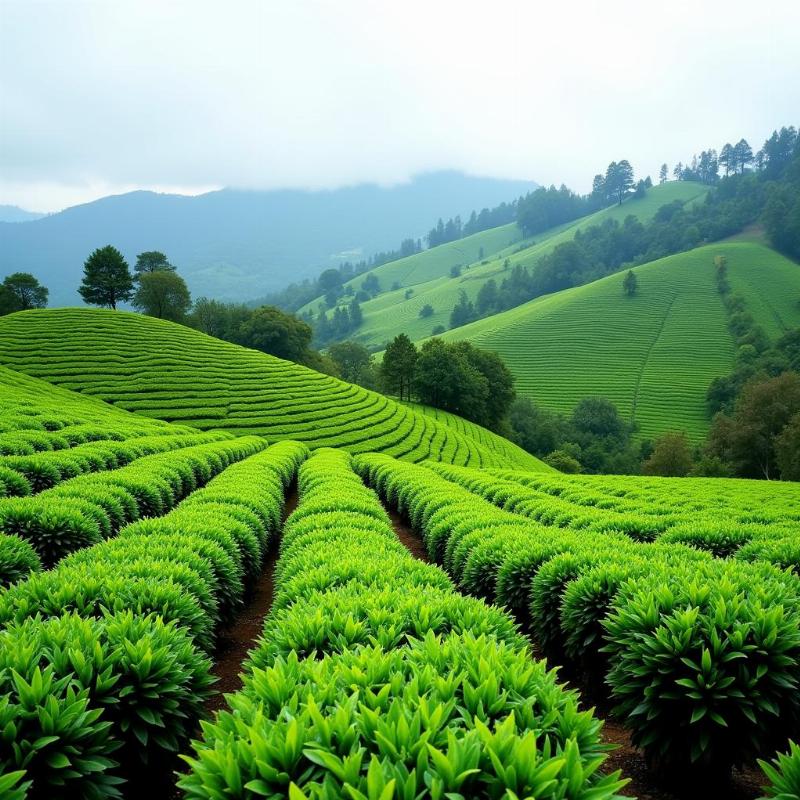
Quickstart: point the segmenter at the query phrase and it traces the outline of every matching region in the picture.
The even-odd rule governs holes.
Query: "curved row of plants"
[[[105,798],[140,796],[168,779],[177,753],[185,746],[205,713],[203,705],[212,692],[210,651],[217,631],[231,620],[259,572],[265,552],[277,534],[286,490],[307,451],[301,444],[286,442],[264,449],[266,443],[255,436],[197,447],[192,457],[177,460],[175,470],[155,477],[151,471],[118,481],[113,497],[127,496],[139,519],[121,528],[115,537],[69,555],[54,569],[20,581],[0,593],[0,790],[11,800],[65,796]],[[149,475],[153,496],[175,491],[179,482],[207,482],[162,517],[148,518],[139,501],[151,495],[143,493]]]
[[[138,519],[163,515],[190,493],[234,462],[266,446],[266,442],[258,437],[224,438],[218,440],[144,456],[122,467],[79,475],[31,496],[13,497],[0,500],[0,532],[22,538],[33,548],[44,567],[49,568],[70,553],[116,535],[123,526]],[[14,576],[0,576],[0,585]]]
[[[236,435],[257,434],[273,440],[288,439],[303,441],[311,447],[338,447],[353,452],[383,451],[397,457],[415,460],[442,458],[476,466],[501,466],[509,460],[465,432],[459,431],[381,395],[281,359],[221,341],[185,327],[139,315],[87,309],[50,309],[7,315],[0,324],[0,361],[9,368],[41,377],[61,387],[93,396],[117,407],[171,422],[177,421],[204,430],[222,428]]]
[[[443,571],[413,558],[397,538],[379,500],[352,471],[350,454],[326,449],[317,451],[299,468],[300,505],[286,522],[277,565],[275,600],[263,632],[246,665],[242,690],[228,697],[230,708],[203,726],[203,735],[186,761],[192,770],[179,784],[191,798],[351,798],[355,800],[480,797],[505,798],[615,798],[623,783],[617,774],[601,775],[606,748],[600,743],[600,722],[588,711],[579,710],[577,694],[562,687],[543,661],[532,660],[526,641],[506,614],[476,599],[459,595]]]
[[[541,481],[538,476],[509,473],[487,473],[450,465],[429,464],[430,469],[500,507],[544,524],[603,533],[620,532],[637,541],[684,544],[722,558],[731,556],[746,561],[767,561],[800,574],[800,539],[795,530],[800,516],[800,493],[796,486],[783,484],[766,493],[761,481],[722,481],[715,479],[664,479],[646,492],[630,489],[640,479],[620,477],[610,497],[574,484],[564,477]],[[628,487],[628,494],[621,496],[624,487]],[[550,492],[540,491],[546,485]]]
[[[800,718],[800,583],[795,575],[763,562],[724,561],[677,542],[637,543],[620,531],[582,528],[546,526],[504,510],[426,468],[399,462],[381,455],[358,456],[354,466],[387,501],[405,513],[422,536],[431,558],[442,564],[461,589],[512,609],[550,658],[579,670],[589,687],[608,687],[617,712],[653,766],[715,780],[728,773],[731,767],[784,747]],[[509,482],[498,480],[494,500],[505,502]]]

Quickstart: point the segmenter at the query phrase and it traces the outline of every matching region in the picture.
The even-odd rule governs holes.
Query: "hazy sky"
[[[392,183],[435,168],[457,168],[471,173],[561,183],[586,192],[593,176],[611,160],[628,157],[638,174],[656,173],[662,161],[686,160],[693,152],[745,136],[757,147],[775,126],[800,123],[800,5],[799,0],[658,2],[651,0],[593,2],[510,0],[474,3],[469,0],[372,0],[223,0],[219,2],[150,0],[0,0],[0,200],[43,212],[135,187],[194,193],[215,187],[329,187],[365,181]]]

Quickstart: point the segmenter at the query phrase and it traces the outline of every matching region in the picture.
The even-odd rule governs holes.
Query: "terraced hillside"
[[[785,330],[800,325],[800,267],[765,246],[750,242],[732,242],[705,246],[636,268],[639,290],[633,299],[623,295],[621,274],[535,300],[517,308],[443,334],[444,340],[470,339],[475,345],[500,353],[514,374],[519,392],[548,407],[568,413],[582,397],[602,395],[612,400],[622,413],[639,424],[641,435],[651,437],[667,430],[685,430],[695,441],[704,435],[710,423],[704,400],[709,381],[732,370],[735,344],[727,328],[727,318],[714,280],[714,256],[726,255],[732,289],[743,295],[748,309],[773,337]]]
[[[360,304],[364,320],[352,337],[371,347],[381,347],[400,331],[405,332],[413,339],[425,338],[438,324],[448,328],[450,315],[462,289],[474,301],[482,284],[491,278],[502,282],[506,258],[510,269],[517,265],[530,267],[557,245],[573,238],[577,230],[610,219],[622,222],[628,215],[633,215],[644,221],[650,220],[660,207],[673,201],[694,202],[705,196],[708,187],[695,183],[682,181],[669,183],[649,189],[644,199],[629,198],[620,206],[613,206],[567,224],[559,226],[524,240],[517,225],[502,226],[371,270],[379,279],[384,292],[372,300]],[[423,319],[419,315],[424,305],[431,305],[434,314]],[[463,267],[460,277],[450,277],[450,268],[456,265]],[[349,282],[357,291],[366,275],[362,275]],[[321,297],[302,309],[317,312]],[[412,288],[413,294],[406,300],[405,293]],[[389,290],[395,282],[399,284],[400,289]],[[484,254],[482,258],[478,254],[482,246]]]
[[[353,452],[384,451],[413,461],[428,458],[478,465],[506,465],[510,456],[518,466],[534,468],[541,463],[509,442],[490,447],[476,439],[378,394],[285,361],[218,340],[182,326],[131,313],[83,309],[59,309],[24,312],[0,318],[0,364],[153,418],[185,423],[201,430],[220,429],[239,434],[257,434],[274,440],[295,439],[313,447],[336,446]]]

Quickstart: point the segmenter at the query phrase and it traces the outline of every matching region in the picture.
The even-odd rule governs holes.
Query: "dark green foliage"
[[[129,300],[133,294],[134,284],[128,265],[119,250],[110,245],[94,250],[85,263],[83,281],[78,291],[86,303],[116,309],[117,304]]]
[[[147,251],[138,254],[136,260],[134,268],[135,276],[135,280],[140,281],[144,274],[153,272],[174,271],[176,269],[169,261],[166,255],[159,251]]]
[[[291,361],[302,362],[306,355],[311,342],[312,330],[306,323],[274,307],[263,306],[255,311],[239,328],[239,344]]]
[[[638,287],[638,281],[636,274],[633,270],[629,270],[626,274],[623,280],[623,291],[628,297],[632,297],[637,293]]]
[[[41,285],[37,279],[29,273],[18,272],[6,276],[0,285],[0,315],[36,308],[42,308],[46,307],[49,292],[47,288]]]
[[[514,396],[513,377],[498,355],[477,349],[467,341],[450,344],[435,338],[423,343],[414,370],[414,387],[416,395],[422,403],[457,414],[495,431],[502,425]]]
[[[191,306],[191,300],[188,288],[184,280],[174,269],[168,270],[145,271],[137,277],[137,285],[132,302],[133,306],[147,315],[174,321],[182,321]]]
[[[372,361],[372,354],[361,344],[354,341],[345,341],[331,345],[328,349],[328,354],[338,367],[341,378],[346,381],[357,384],[366,388],[374,389],[377,381],[376,371]]]
[[[414,380],[418,354],[415,346],[405,334],[400,334],[387,345],[380,368],[380,376],[384,389],[391,393],[397,394],[400,400],[411,398],[411,391]]]
[[[5,587],[21,578],[26,577],[29,573],[39,571],[41,567],[41,562],[36,552],[28,542],[16,536],[0,534],[0,588]]]

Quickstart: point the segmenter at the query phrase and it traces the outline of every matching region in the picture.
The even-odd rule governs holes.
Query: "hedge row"
[[[438,464],[428,464],[429,469],[503,508],[545,524],[603,533],[620,532],[637,541],[656,541],[663,544],[683,544],[720,558],[733,556],[744,561],[768,561],[783,569],[789,568],[800,575],[800,539],[795,532],[796,524],[792,518],[800,502],[800,493],[796,488],[776,493],[783,498],[771,504],[767,512],[751,508],[755,501],[763,508],[763,489],[748,485],[755,482],[733,481],[741,490],[741,496],[705,479],[683,480],[682,489],[674,492],[671,485],[665,484],[662,489],[664,495],[657,506],[642,499],[626,498],[624,505],[619,505],[619,498],[608,498],[601,494],[570,487],[569,478],[551,478],[522,473],[513,481],[513,473],[481,472],[467,468]],[[697,487],[697,493],[690,502],[686,493],[686,485]],[[629,480],[641,480],[619,477],[619,486],[626,486]],[[720,493],[725,496],[724,507],[717,507]],[[547,493],[533,487],[550,487]]]
[[[179,784],[191,798],[347,798],[572,797],[612,798],[625,781],[599,774],[606,748],[599,741],[600,724],[589,711],[579,711],[577,694],[561,687],[542,661],[532,661],[525,641],[507,616],[475,599],[459,596],[442,570],[414,559],[397,539],[381,503],[352,471],[348,453],[321,449],[302,465],[299,476],[300,504],[285,525],[277,567],[275,600],[262,636],[246,663],[243,689],[228,698],[231,709],[219,713],[213,723],[203,723],[203,739],[193,743],[194,755],[185,757],[192,770]]]
[[[356,469],[391,503],[403,511],[421,534],[431,555],[441,562],[462,588],[505,604],[527,622],[535,637],[552,656],[582,667],[587,678],[597,685],[604,678],[616,703],[616,710],[652,763],[665,768],[691,768],[716,776],[781,746],[800,720],[800,580],[767,564],[721,561],[680,544],[637,544],[621,533],[541,526],[502,510],[428,469],[374,455],[356,458]]]
[[[112,440],[94,441],[68,448],[41,452],[29,455],[0,456],[0,468],[13,470],[26,480],[30,488],[25,494],[40,492],[77,475],[122,467],[137,459],[150,455],[231,438],[229,434],[214,432],[208,433],[182,434],[171,436],[144,436],[121,441]]]
[[[240,447],[256,454],[229,467],[162,518],[137,522],[121,530],[118,537],[70,556],[51,572],[36,575],[0,594],[0,618],[6,627],[0,635],[0,775],[15,774],[13,789],[37,797],[73,796],[92,797],[142,796],[165,778],[177,752],[185,746],[203,714],[203,703],[211,694],[210,662],[204,651],[212,646],[214,630],[241,601],[249,575],[253,578],[280,519],[285,489],[307,450],[297,443],[281,443],[260,452],[264,441],[253,438]]]
[[[264,447],[266,443],[257,436],[235,439],[228,438],[141,457],[127,466],[79,476],[32,496],[0,500],[0,532],[16,535],[27,540],[34,548],[45,567],[50,568],[67,554],[114,536],[122,526],[138,518],[160,516],[172,508],[198,486],[203,484],[230,464]]]

